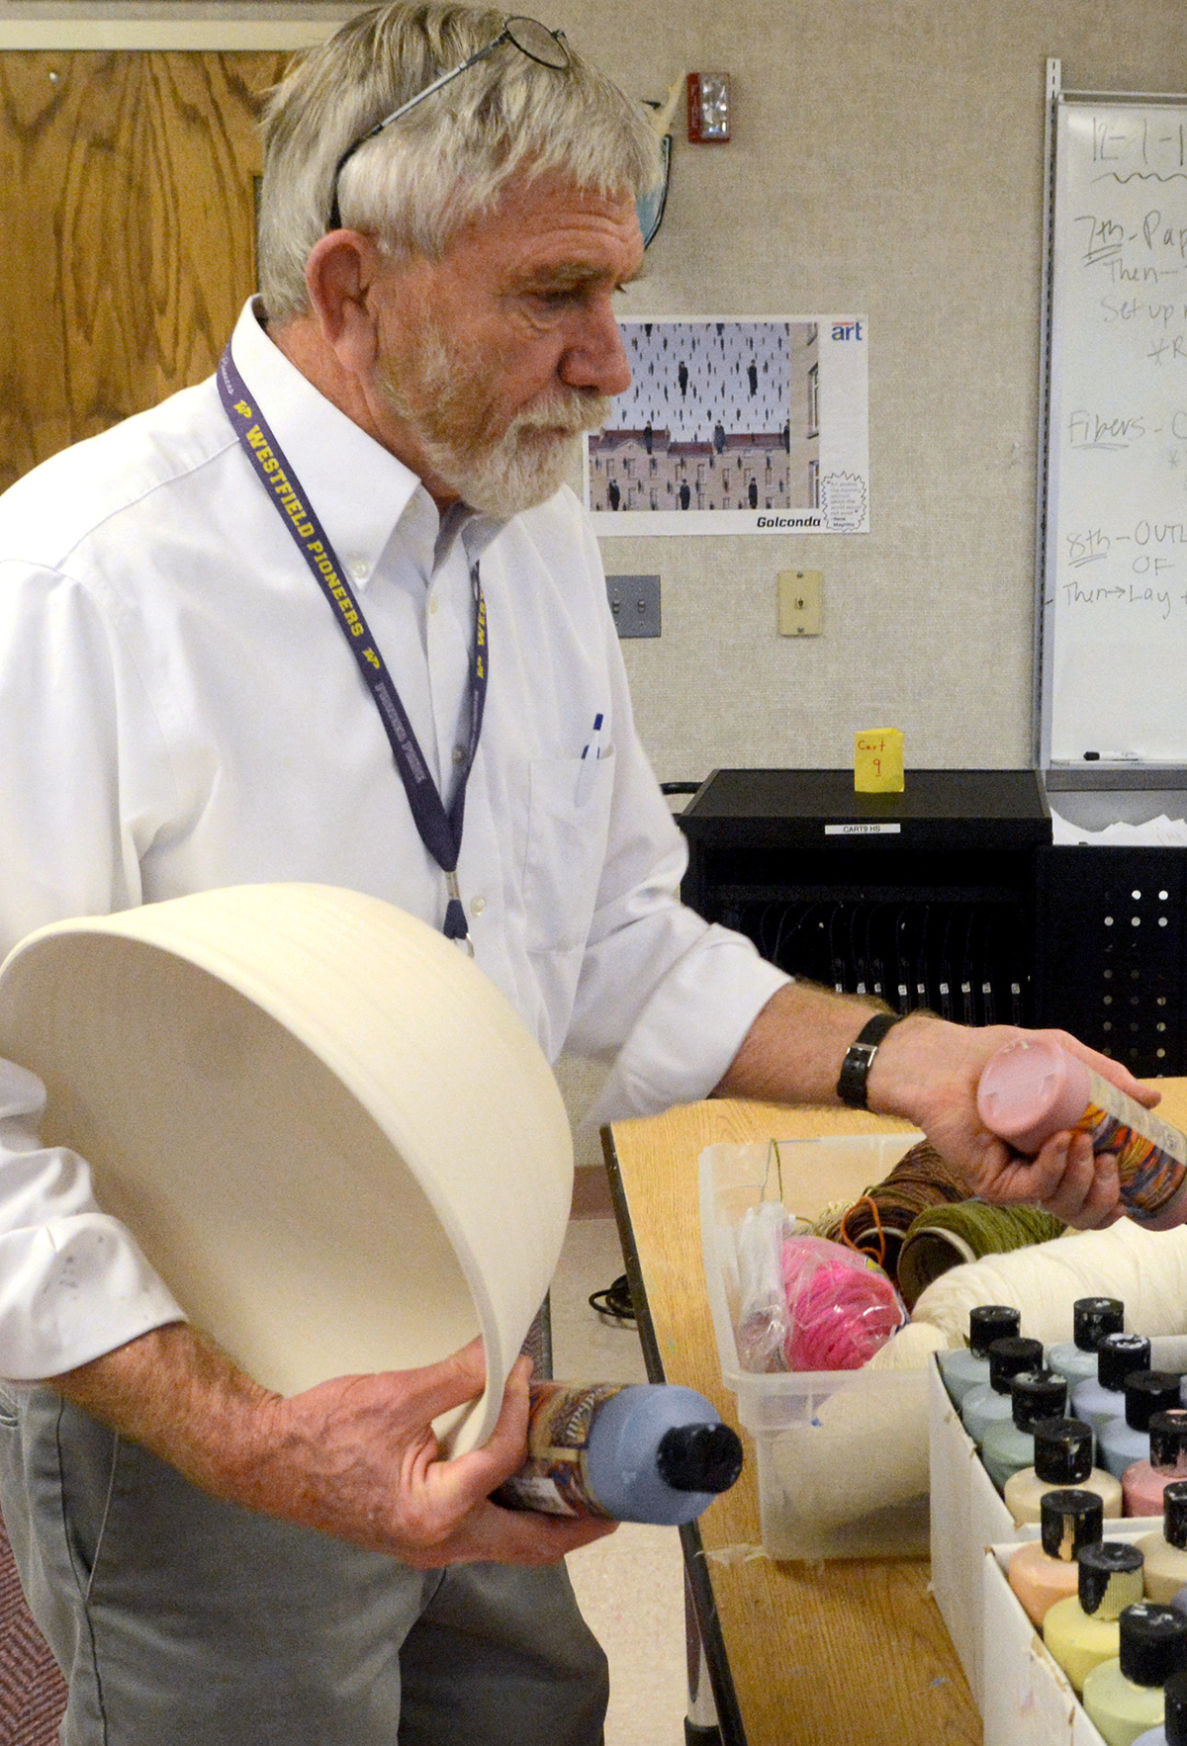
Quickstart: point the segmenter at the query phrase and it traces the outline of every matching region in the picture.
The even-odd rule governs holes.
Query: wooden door
[[[44,457],[209,374],[255,281],[255,184],[260,158],[253,122],[259,94],[280,76],[287,57],[274,52],[9,52],[0,54],[0,490]]]

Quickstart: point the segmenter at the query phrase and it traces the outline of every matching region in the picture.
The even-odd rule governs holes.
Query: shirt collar
[[[459,535],[471,564],[505,524],[457,505],[442,518],[416,475],[316,389],[268,337],[262,325],[262,305],[253,298],[242,311],[231,339],[235,362],[286,457],[290,471],[311,503],[337,554],[357,585],[364,589],[398,525],[423,555],[426,575],[447,556]]]

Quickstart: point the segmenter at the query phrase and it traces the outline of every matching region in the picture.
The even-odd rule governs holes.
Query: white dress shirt
[[[447,896],[444,875],[420,842],[380,719],[330,608],[237,443],[212,379],[42,464],[0,499],[0,844],[0,952],[38,925],[236,883],[302,880],[361,889],[440,926]],[[517,1009],[551,1060],[564,1048],[614,1063],[598,1117],[646,1113],[707,1094],[723,1073],[757,1012],[784,978],[737,935],[706,924],[677,901],[686,850],[638,742],[596,542],[570,491],[505,524],[437,508],[413,474],[315,391],[272,344],[248,307],[234,331],[234,357],[345,568],[447,803],[464,728],[473,610],[469,563],[479,556],[489,624],[489,681],[482,734],[468,786],[458,877],[477,961]],[[0,1066],[0,1375],[27,1380],[78,1364],[180,1313],[125,1231],[95,1206],[84,1161],[38,1144],[39,1084],[18,1065]]]

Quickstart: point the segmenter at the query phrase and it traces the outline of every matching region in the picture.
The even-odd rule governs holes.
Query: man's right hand
[[[500,1508],[488,1498],[526,1460],[529,1361],[520,1359],[511,1373],[495,1430],[486,1445],[446,1460],[431,1425],[433,1420],[480,1395],[485,1383],[484,1356],[478,1340],[434,1365],[408,1371],[335,1378],[289,1398],[263,1390],[185,1323],[165,1326],[50,1382],[51,1387],[180,1469],[192,1482],[219,1497],[398,1558],[412,1567],[434,1568],[460,1562],[491,1561],[527,1565],[548,1564],[614,1529],[603,1520],[555,1518]]]

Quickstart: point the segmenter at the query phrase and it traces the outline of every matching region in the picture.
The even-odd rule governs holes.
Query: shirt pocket
[[[611,750],[597,759],[535,759],[529,765],[529,810],[523,884],[526,946],[530,952],[563,951],[586,944],[605,860],[613,789],[614,755]]]

